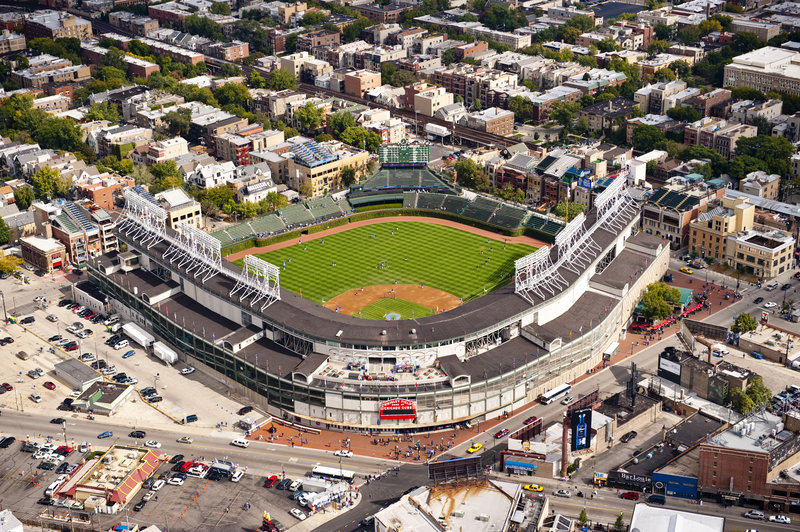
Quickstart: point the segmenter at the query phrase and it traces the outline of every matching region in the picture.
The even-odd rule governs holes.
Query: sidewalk
[[[349,505],[340,507],[338,510],[331,510],[332,506],[328,506],[324,510],[311,515],[306,519],[293,526],[290,527],[292,531],[308,532],[316,530],[325,523],[332,520],[346,512],[351,510],[358,506],[363,498],[356,488],[351,494],[352,501]]]
[[[340,449],[348,449],[359,455],[388,459],[396,459],[404,463],[425,463],[428,449],[435,448],[434,458],[454,447],[483,436],[504,420],[530,408],[539,403],[535,400],[516,410],[508,412],[507,417],[496,417],[479,423],[468,429],[461,428],[409,435],[388,435],[372,436],[364,432],[357,433],[322,430],[319,435],[303,432],[274,423],[269,423],[253,433],[249,439],[267,441],[272,443],[333,451]],[[620,348],[608,363],[602,363],[577,379],[572,384],[586,380],[603,369],[622,362],[643,350],[653,342],[668,338],[679,331],[679,323],[674,323],[664,329],[660,335],[647,335],[627,333],[625,339],[619,340]],[[670,286],[708,291],[711,307],[694,315],[692,319],[704,319],[736,302],[732,297],[726,301],[725,294],[729,291],[710,283],[706,288],[704,279],[672,271],[674,279]],[[405,456],[412,445],[416,446],[418,441],[421,448]],[[275,425],[274,434],[268,431]]]

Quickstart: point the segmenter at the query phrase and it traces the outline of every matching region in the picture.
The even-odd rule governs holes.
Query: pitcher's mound
[[[453,295],[435,288],[417,285],[374,285],[347,291],[325,302],[325,307],[338,312],[367,319],[388,319],[393,320],[418,318],[446,311],[460,305],[461,301]]]

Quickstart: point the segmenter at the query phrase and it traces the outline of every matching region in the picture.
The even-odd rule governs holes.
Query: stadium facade
[[[185,361],[219,378],[275,415],[313,427],[346,430],[400,431],[429,430],[457,423],[475,422],[521,407],[549,389],[572,380],[600,364],[604,354],[623,334],[634,308],[649,283],[658,281],[667,270],[669,249],[660,238],[638,232],[640,210],[619,185],[591,210],[568,225],[555,245],[517,262],[516,281],[442,314],[412,320],[390,321],[365,320],[336,313],[277,286],[277,276],[264,261],[251,260],[247,273],[219,257],[219,245],[208,242],[206,234],[177,233],[154,222],[147,213],[155,210],[144,191],[126,191],[125,222],[119,224],[119,237],[127,246],[127,252],[96,256],[87,267],[89,279],[109,298],[106,304],[175,347]]]

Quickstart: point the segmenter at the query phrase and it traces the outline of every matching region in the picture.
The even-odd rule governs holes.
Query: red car
[[[58,451],[61,451],[67,454],[71,454],[73,452],[73,448],[65,445],[62,445],[57,448]]]
[[[532,416],[523,421],[524,425],[529,425],[535,422],[538,418],[539,417],[533,416]]]
[[[510,430],[508,429],[502,429],[502,430],[498,432],[493,436],[497,439],[501,438],[509,434]]]
[[[86,318],[84,319],[90,320],[97,316],[97,314],[93,312],[92,312],[83,317]]]
[[[44,387],[50,390],[54,390],[56,387],[56,386],[53,382],[49,381],[47,381],[43,383],[43,385]]]
[[[186,461],[180,468],[180,472],[184,473],[186,472],[193,467],[194,467],[195,463],[192,461]]]
[[[794,274],[794,278],[796,279],[800,279],[800,272],[798,272]]]
[[[2,383],[2,385],[0,385],[1,386],[7,391],[11,391],[13,390],[13,386],[8,383]]]
[[[272,475],[272,476],[265,480],[264,488],[273,488],[278,481],[278,477],[276,475]]]
[[[66,352],[70,352],[78,349],[79,346],[76,344],[70,344],[65,347]]]
[[[624,492],[621,494],[621,498],[629,500],[638,501],[639,499],[639,493],[635,492]]]

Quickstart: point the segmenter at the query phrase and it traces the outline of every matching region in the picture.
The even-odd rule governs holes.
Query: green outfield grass
[[[466,301],[504,284],[513,278],[514,260],[535,251],[534,247],[522,244],[504,244],[502,240],[492,240],[454,228],[421,222],[381,223],[357,227],[320,239],[305,242],[257,256],[279,267],[282,287],[313,301],[320,303],[348,290],[379,284],[422,284],[443,290]],[[385,261],[385,268],[378,268],[380,261]],[[242,260],[235,262],[241,266]]]
[[[433,310],[418,304],[402,299],[390,299],[382,299],[364,307],[358,312],[352,315],[358,317],[368,319],[407,319],[420,318],[434,314]],[[394,315],[398,315],[387,318],[387,315]]]

